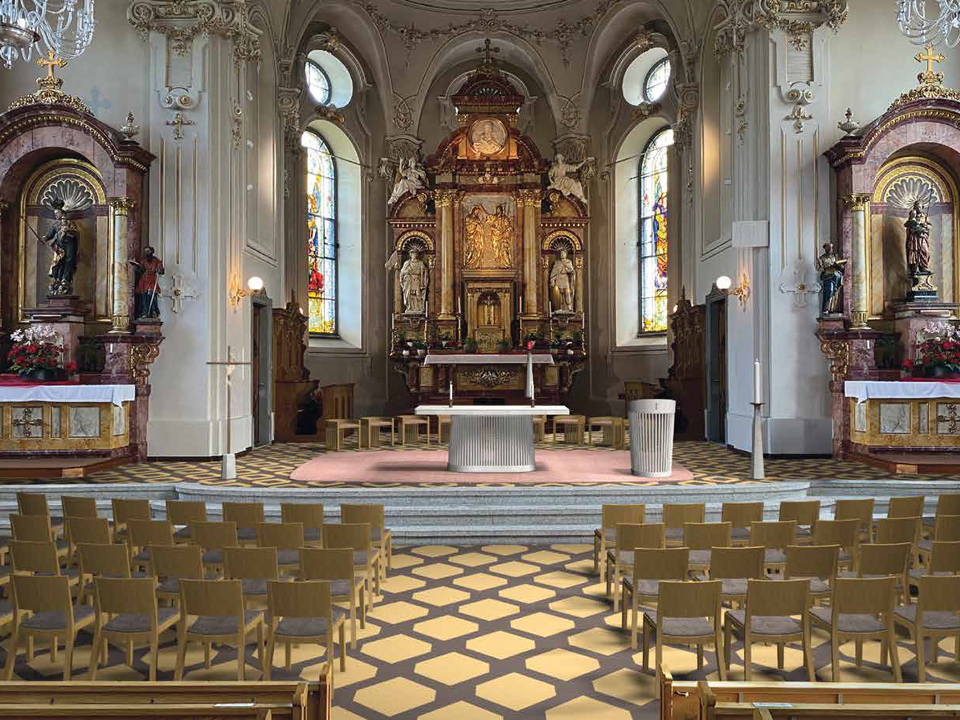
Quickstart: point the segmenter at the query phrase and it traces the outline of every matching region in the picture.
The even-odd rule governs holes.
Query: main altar
[[[579,138],[558,141],[554,161],[546,162],[535,143],[516,128],[524,98],[497,65],[489,39],[482,49],[483,61],[451,98],[459,125],[421,164],[415,138],[394,139],[395,157],[384,159],[383,176],[393,179],[388,221],[392,232],[393,252],[387,264],[394,291],[391,327],[391,361],[404,378],[416,404],[445,400],[452,382],[459,403],[518,403],[524,399],[525,380],[522,365],[511,361],[530,349],[553,356],[550,364],[536,364],[534,380],[538,399],[559,404],[586,363],[584,265],[590,219],[582,182],[592,165]],[[464,363],[462,355],[476,358]]]

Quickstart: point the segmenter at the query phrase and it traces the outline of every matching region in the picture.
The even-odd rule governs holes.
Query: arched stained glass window
[[[308,130],[302,134],[302,146],[306,149],[307,165],[307,232],[309,330],[311,334],[334,336],[338,333],[337,316],[337,204],[335,160],[323,138],[315,132]]]
[[[667,128],[657,133],[649,142],[641,157],[639,167],[639,220],[640,316],[639,329],[641,334],[665,332],[667,328],[667,291],[668,275],[667,270],[668,248],[667,231],[668,213],[667,148],[673,144],[673,129]]]
[[[321,68],[319,64],[309,59],[305,65],[306,82],[309,91],[314,100],[319,104],[325,105],[330,101],[331,95],[331,86],[329,78],[326,72]]]

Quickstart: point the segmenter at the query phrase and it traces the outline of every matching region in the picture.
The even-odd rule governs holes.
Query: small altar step
[[[131,462],[130,456],[112,457],[99,456],[83,458],[59,457],[0,458],[0,479],[37,479],[82,478],[97,472]]]
[[[850,459],[896,474],[939,474],[960,475],[960,453],[954,452],[904,452],[882,451],[868,454],[851,454]]]

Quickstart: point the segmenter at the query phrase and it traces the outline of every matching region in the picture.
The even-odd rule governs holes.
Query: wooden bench
[[[742,682],[674,681],[667,667],[661,665],[661,720],[712,720],[716,718],[755,718],[754,710],[768,709],[774,718],[787,717],[822,718],[833,717],[960,717],[960,685],[943,683],[904,684],[876,683]],[[772,704],[790,704],[792,708],[774,708]],[[886,714],[887,708],[896,711],[891,715]],[[768,704],[758,709],[754,703]]]
[[[197,681],[163,682],[124,681],[90,682],[79,681],[63,682],[26,681],[0,682],[0,705],[3,718],[66,718],[70,717],[151,718],[225,717],[264,720],[328,720],[331,716],[332,690],[332,667],[326,663],[321,666],[319,682],[274,681],[270,682],[209,682]]]

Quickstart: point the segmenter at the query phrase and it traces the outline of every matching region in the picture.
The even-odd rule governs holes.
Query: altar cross
[[[21,428],[22,436],[28,438],[33,436],[32,427],[43,427],[43,422],[42,418],[33,418],[33,412],[35,408],[30,407],[23,408],[21,417],[13,419],[11,425],[16,428]]]
[[[484,42],[484,46],[476,48],[476,52],[484,54],[482,65],[489,65],[493,64],[493,60],[492,53],[500,53],[500,47],[492,47],[491,41],[488,37]]]
[[[231,376],[237,367],[252,364],[251,362],[238,361],[234,360],[231,348],[227,346],[227,361],[208,361],[207,364],[213,366],[224,366],[226,370],[226,450],[223,454],[225,460],[227,456],[232,455],[231,446],[231,422],[232,418],[231,407]],[[235,476],[235,469],[231,472],[227,473],[227,464],[225,461],[223,466],[222,479],[233,479]]]
[[[935,46],[931,45],[927,45],[924,52],[920,52],[915,56],[915,60],[920,63],[926,63],[926,72],[922,77],[925,82],[940,82],[943,78],[943,74],[935,72],[935,63],[939,63],[945,61],[945,56],[939,53],[934,54]]]
[[[47,68],[47,80],[56,80],[54,72],[54,68],[63,68],[69,65],[67,61],[57,57],[55,53],[51,51],[47,51],[47,59],[42,58],[38,58],[37,63],[38,66]]]

